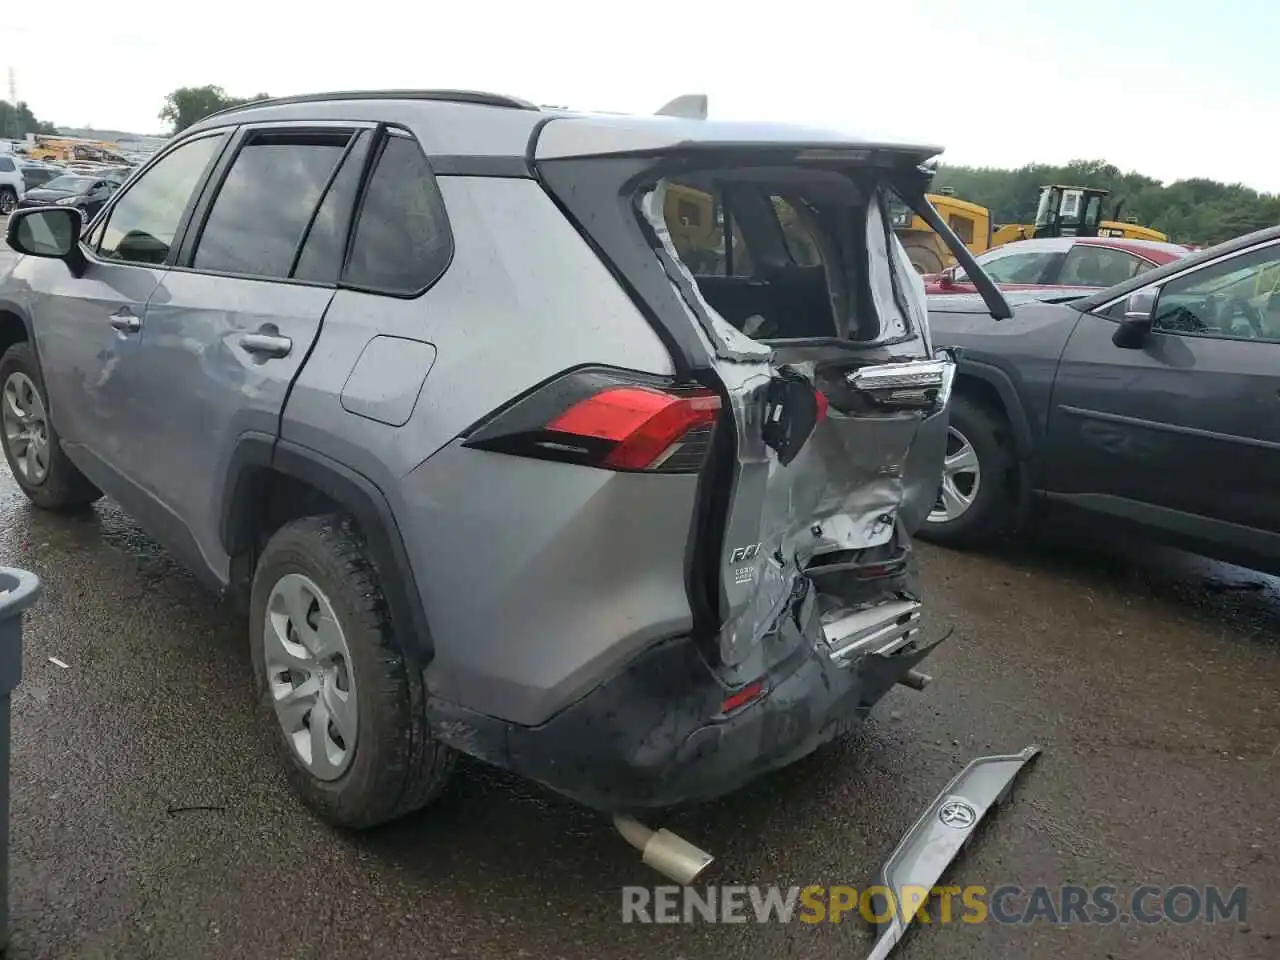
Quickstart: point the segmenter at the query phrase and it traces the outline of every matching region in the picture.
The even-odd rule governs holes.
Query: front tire
[[[405,656],[394,630],[375,567],[352,520],[332,515],[292,521],[271,537],[259,561],[252,586],[250,636],[257,691],[290,782],[308,807],[330,824],[361,829],[383,823],[423,807],[440,793],[452,768],[456,753],[432,737],[426,723],[425,690],[420,670]]]
[[[1014,477],[1015,459],[1009,444],[1007,424],[1000,416],[967,396],[956,395],[952,403],[947,449],[938,501],[918,531],[922,539],[943,544],[970,545],[992,540],[1012,527],[1017,514]]]
[[[60,439],[48,415],[49,403],[37,361],[29,343],[20,342],[10,347],[0,358],[0,444],[14,478],[24,493],[35,505],[48,510],[68,512],[82,509],[101,497],[101,493],[75,466],[61,448]]]
[[[18,198],[16,192],[10,187],[0,187],[0,216],[5,216],[10,214],[17,208]]]

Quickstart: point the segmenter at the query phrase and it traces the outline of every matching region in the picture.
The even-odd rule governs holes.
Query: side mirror
[[[1153,286],[1133,292],[1126,300],[1123,318],[1113,335],[1113,343],[1118,347],[1125,349],[1138,349],[1152,329],[1153,318],[1159,290]]]
[[[13,249],[24,255],[64,260],[75,276],[81,276],[86,262],[78,242],[84,223],[83,212],[74,207],[52,207],[16,211],[10,216],[5,239]]]

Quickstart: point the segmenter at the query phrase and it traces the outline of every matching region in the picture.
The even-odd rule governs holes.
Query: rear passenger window
[[[239,151],[214,200],[197,245],[192,265],[195,269],[259,277],[287,278],[300,243],[350,137],[344,134],[270,134],[250,140]]]
[[[771,201],[780,226],[788,254],[795,265],[802,267],[818,267],[823,266],[818,244],[790,201],[780,196],[771,196]]]
[[[425,157],[417,143],[407,136],[391,135],[384,142],[365,192],[354,234],[351,255],[344,277],[346,284],[378,292],[407,295],[422,292],[443,273],[452,254],[452,240],[440,192]]]
[[[340,277],[351,215],[358,194],[360,179],[368,150],[368,134],[360,131],[357,142],[346,158],[323,199],[304,242],[298,264],[293,275],[295,279],[319,282],[336,282]]]

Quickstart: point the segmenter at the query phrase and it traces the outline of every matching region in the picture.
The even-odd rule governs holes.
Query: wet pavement
[[[27,619],[24,681],[13,699],[12,957],[685,957],[858,957],[871,940],[859,924],[622,925],[620,886],[655,880],[599,818],[512,778],[467,764],[437,807],[363,837],[338,833],[309,818],[288,793],[253,707],[244,622],[209,596],[109,502],[81,519],[50,516],[29,507],[6,475],[0,482],[0,563],[35,569],[47,590]],[[937,679],[925,692],[892,692],[861,733],[714,805],[675,813],[666,823],[719,855],[714,883],[865,885],[900,833],[968,758],[1041,742],[1046,752],[948,875],[954,884],[1111,884],[1126,892],[1143,884],[1249,887],[1246,924],[1051,926],[954,925],[915,929],[900,949],[902,957],[1276,957],[1280,948],[1276,830],[1280,825],[1280,586],[1268,578],[1171,554],[1137,556],[1052,544],[991,556],[921,548],[934,629],[955,632],[925,665]]]
[[[0,563],[34,569],[46,590],[27,618],[24,680],[13,699],[11,887],[13,958],[425,957],[505,958],[857,958],[868,950],[872,936],[851,917],[842,923],[622,925],[620,887],[657,881],[601,818],[515,779],[467,763],[437,806],[365,836],[338,833],[316,822],[295,802],[276,768],[252,698],[245,622],[206,593],[110,502],[77,519],[34,511],[0,469]],[[898,837],[969,758],[1040,743],[1046,751],[946,877],[953,885],[1115,885],[1119,899],[1142,884],[1248,887],[1245,923],[1071,925],[938,924],[913,930],[896,955],[906,958],[1273,958],[1280,955],[1280,582],[1171,552],[1136,552],[1044,542],[981,555],[920,547],[933,630],[955,633],[923,666],[937,681],[922,693],[898,688],[859,734],[717,803],[673,814],[662,822],[718,855],[713,883],[865,886]]]

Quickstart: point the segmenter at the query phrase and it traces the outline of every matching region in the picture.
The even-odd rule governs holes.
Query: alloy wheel
[[[949,427],[941,482],[937,502],[927,518],[929,523],[945,523],[957,519],[971,508],[979,492],[981,481],[981,469],[976,451],[968,439],[954,427]]]
[[[267,603],[263,648],[267,684],[278,720],[299,761],[319,780],[335,780],[347,769],[354,755],[358,730],[357,692],[349,647],[329,599],[310,578],[297,573],[284,575],[273,587]]]
[[[49,462],[49,428],[45,404],[37,387],[26,373],[15,371],[7,379],[0,390],[0,427],[5,447],[21,479],[32,485],[38,485],[47,478]]]

